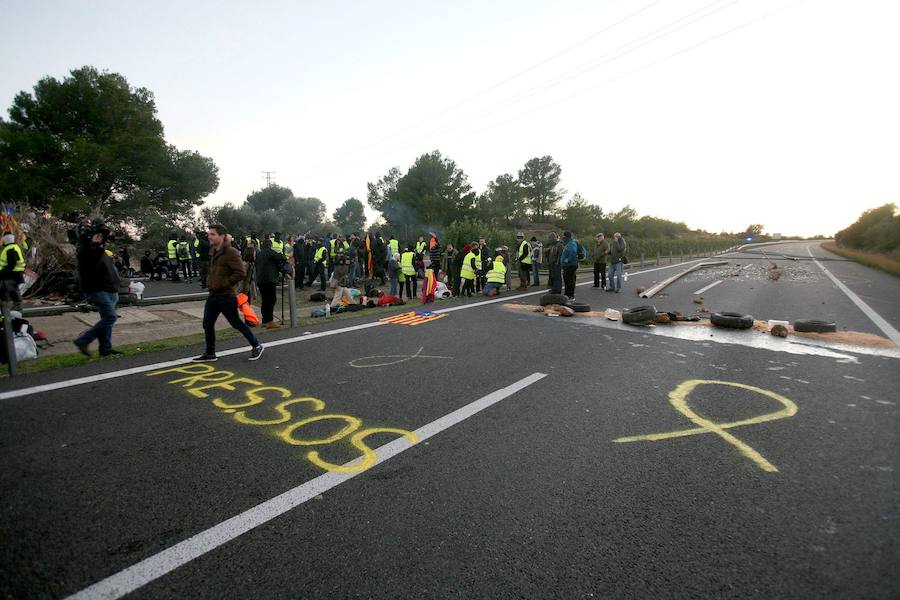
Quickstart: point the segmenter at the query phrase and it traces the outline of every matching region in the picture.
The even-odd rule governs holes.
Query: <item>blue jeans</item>
[[[496,289],[498,293],[500,292],[503,284],[490,282],[485,284],[483,291],[483,295],[487,296],[492,289]]]
[[[539,266],[536,261],[532,263],[533,285],[537,286],[540,285],[539,278]]]
[[[99,350],[102,355],[112,351],[111,335],[113,326],[117,319],[116,310],[118,299],[118,293],[99,291],[85,293],[86,299],[97,308],[100,314],[100,320],[93,326],[84,332],[74,342],[80,346],[87,346],[96,339],[99,341]]]
[[[348,280],[348,287],[354,287],[356,277],[357,269],[357,263],[353,262],[349,267]]]
[[[224,315],[231,326],[241,333],[254,348],[261,344],[246,324],[238,315],[237,299],[235,293],[223,294],[211,294],[208,297],[204,308],[203,323],[206,345],[206,354],[215,355],[215,323],[220,314]]]
[[[608,268],[608,274],[609,288],[613,290],[617,290],[621,289],[624,270],[624,263],[617,261],[617,262],[610,264]]]
[[[398,289],[398,277],[394,276],[390,278],[390,295],[397,295]]]

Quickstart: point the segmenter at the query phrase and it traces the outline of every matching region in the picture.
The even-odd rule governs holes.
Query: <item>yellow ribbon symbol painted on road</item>
[[[619,443],[643,441],[656,441],[699,434],[714,433],[737,448],[743,455],[754,462],[763,470],[769,472],[778,472],[778,469],[751,447],[725,430],[738,427],[763,423],[793,416],[799,408],[792,401],[774,392],[745,384],[712,380],[689,380],[681,383],[669,393],[669,400],[676,409],[697,426],[696,428],[662,433],[623,437],[612,440]],[[725,423],[716,423],[699,415],[688,406],[687,399],[694,389],[701,385],[723,385],[751,391],[776,400],[784,407],[780,410],[751,418]]]

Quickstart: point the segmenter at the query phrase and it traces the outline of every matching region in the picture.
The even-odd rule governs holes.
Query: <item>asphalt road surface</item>
[[[321,325],[305,336],[299,330],[277,332],[257,363],[236,340],[221,344],[218,363],[185,365],[197,347],[22,377],[0,389],[4,420],[0,434],[0,596],[16,598],[95,597],[187,598],[446,597],[812,597],[895,598],[900,596],[900,510],[897,433],[900,398],[900,351],[896,348],[850,346],[685,325],[631,327],[597,318],[551,318],[507,304],[537,304],[538,295],[507,293],[497,301],[453,304],[438,318],[413,326],[378,322],[378,315]],[[747,312],[759,319],[833,318],[841,329],[891,337],[900,325],[900,280],[833,257],[807,244],[787,244],[728,257],[728,268],[688,276],[651,301],[661,310],[696,311],[699,297],[708,309]],[[576,296],[597,309],[647,304],[632,292],[681,269],[675,266],[631,274],[624,294],[612,294],[581,284]],[[767,278],[770,258],[783,270],[778,282]],[[837,287],[821,268],[827,268],[858,301]]]

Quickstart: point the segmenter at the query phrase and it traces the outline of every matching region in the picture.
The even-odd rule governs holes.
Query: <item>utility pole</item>
[[[262,170],[263,178],[265,178],[267,182],[267,187],[272,187],[274,180],[275,171],[270,171]]]

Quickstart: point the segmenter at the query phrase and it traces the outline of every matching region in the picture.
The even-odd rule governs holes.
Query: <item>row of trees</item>
[[[484,193],[478,194],[473,190],[464,171],[452,160],[435,151],[419,157],[404,174],[396,166],[375,182],[368,184],[367,203],[383,215],[387,230],[406,238],[431,229],[447,232],[446,237],[452,241],[457,236],[466,240],[479,237],[490,237],[493,232],[505,232],[517,229],[532,231],[551,228],[566,229],[585,236],[597,231],[618,231],[637,238],[650,239],[714,238],[723,237],[730,239],[751,235],[757,238],[762,232],[762,225],[749,225],[746,232],[717,236],[701,231],[693,231],[684,223],[648,216],[639,216],[636,210],[628,205],[617,211],[605,211],[576,192],[563,206],[562,202],[567,193],[560,185],[561,167],[551,156],[536,157],[529,160],[515,175],[508,173],[500,175],[488,184]]]
[[[839,245],[854,249],[888,254],[892,255],[895,259],[900,260],[900,212],[895,204],[890,203],[874,209],[866,210],[855,223],[837,233],[835,239]]]

